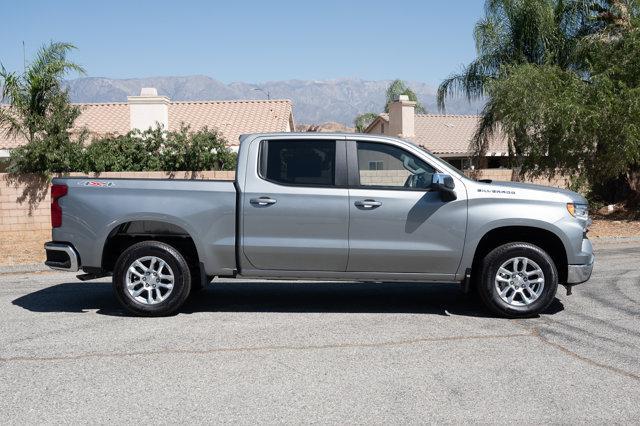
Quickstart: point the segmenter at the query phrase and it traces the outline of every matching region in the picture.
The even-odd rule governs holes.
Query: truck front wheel
[[[190,269],[185,259],[173,246],[157,241],[144,241],[128,247],[119,257],[114,268],[113,281],[114,291],[120,303],[131,313],[142,316],[165,316],[175,313],[182,305],[189,295],[191,287],[191,279]]]
[[[478,284],[478,292],[484,304],[493,312],[499,315],[512,318],[521,318],[534,316],[544,311],[552,302],[556,294],[558,283],[558,274],[554,262],[546,252],[533,244],[521,242],[514,242],[497,247],[488,254],[482,263],[481,274]]]

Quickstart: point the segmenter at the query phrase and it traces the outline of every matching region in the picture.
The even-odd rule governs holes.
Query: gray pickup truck
[[[475,181],[464,176],[452,166],[407,141],[379,136],[346,134],[288,133],[242,136],[235,181],[68,178],[54,179],[52,187],[52,241],[45,245],[48,266],[57,270],[84,271],[83,280],[112,275],[115,294],[124,307],[137,315],[156,316],[175,313],[188,297],[217,277],[372,281],[459,282],[467,292],[474,291],[492,312],[509,317],[527,317],[544,311],[554,298],[559,284],[570,287],[589,280],[595,258],[586,234],[589,223],[587,201],[577,193],[561,189],[510,182]]]

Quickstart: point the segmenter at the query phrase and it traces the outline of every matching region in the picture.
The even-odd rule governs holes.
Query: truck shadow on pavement
[[[235,282],[215,282],[202,291],[192,296],[180,310],[179,314],[207,312],[276,312],[301,313],[403,313],[481,317],[492,317],[473,296],[465,295],[457,284],[394,283],[296,282],[261,282],[239,281]],[[58,284],[17,298],[11,303],[33,312],[57,312],[80,313],[96,310],[98,314],[116,316],[129,316],[116,300],[110,283],[101,282],[91,283],[77,283]],[[556,298],[545,314],[554,314],[564,309],[563,304]]]

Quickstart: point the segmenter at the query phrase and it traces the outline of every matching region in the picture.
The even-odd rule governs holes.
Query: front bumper
[[[583,283],[589,280],[591,276],[593,268],[595,257],[593,253],[593,248],[591,242],[588,238],[583,238],[581,246],[581,251],[574,257],[578,264],[569,264],[567,272],[567,284],[573,285]]]
[[[589,280],[591,276],[594,262],[593,261],[589,264],[585,265],[568,265],[567,284],[578,284],[583,283]]]
[[[73,246],[67,243],[55,242],[47,242],[44,246],[45,248],[47,259],[44,264],[52,269],[71,272],[75,272],[79,270],[80,264],[79,256]]]

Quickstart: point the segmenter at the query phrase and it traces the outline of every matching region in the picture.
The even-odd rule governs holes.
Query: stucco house
[[[193,131],[205,127],[218,130],[226,140],[231,149],[237,150],[240,134],[259,132],[291,132],[294,128],[292,102],[288,100],[239,100],[217,101],[185,101],[175,102],[164,96],[160,96],[155,88],[143,88],[139,96],[128,96],[127,102],[115,103],[95,103],[77,104],[81,109],[81,114],[75,122],[75,131],[87,129],[91,137],[124,134],[133,129],[145,130],[159,124],[170,131],[179,130],[182,125],[188,125]],[[7,136],[5,129],[0,128],[0,161],[9,157],[10,150],[27,143],[24,138]]]
[[[470,168],[473,152],[470,148],[470,143],[476,130],[480,117],[476,115],[451,115],[415,114],[415,102],[409,101],[407,96],[402,95],[390,105],[389,112],[381,114],[365,129],[365,133],[376,134],[382,134],[406,139],[426,149],[449,162],[460,170]],[[480,158],[479,164],[480,168],[498,168],[507,166],[508,146],[506,138],[501,134],[497,134],[490,140],[489,147],[484,157]]]

